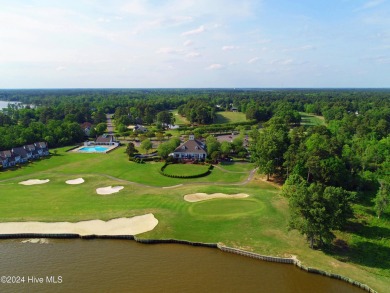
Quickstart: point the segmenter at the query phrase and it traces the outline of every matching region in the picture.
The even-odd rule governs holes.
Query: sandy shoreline
[[[195,202],[213,199],[227,198],[230,199],[245,198],[250,196],[247,194],[240,193],[238,194],[233,194],[215,193],[211,194],[203,193],[195,193],[193,194],[188,194],[184,196],[184,200],[185,200],[189,202]]]
[[[83,221],[75,223],[65,222],[54,222],[50,223],[44,222],[12,222],[0,223],[0,234],[20,234],[25,233],[48,234],[64,234],[95,235],[136,235],[153,230],[157,226],[158,221],[153,214],[145,214],[147,215],[137,216],[130,218],[120,218],[107,221],[97,220]]]

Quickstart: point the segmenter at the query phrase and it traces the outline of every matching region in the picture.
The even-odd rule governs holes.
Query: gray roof
[[[37,148],[32,144],[28,145],[25,145],[24,147],[26,150],[31,152],[35,150]]]
[[[0,151],[0,156],[2,157],[9,158],[13,156],[11,150],[6,150],[4,151]]]
[[[188,140],[175,149],[174,153],[192,153],[203,154],[207,154],[207,152],[203,149],[203,145],[200,141],[196,140]]]
[[[112,142],[114,141],[114,137],[111,135],[105,135],[107,134],[100,136],[96,139],[97,144],[98,143],[107,143]]]
[[[25,158],[27,157],[27,153],[25,149],[22,147],[16,147],[18,148],[13,148],[12,150],[14,154],[23,157],[21,158]]]
[[[46,149],[47,147],[47,146],[46,142],[37,142],[33,144],[36,145],[34,146],[41,148],[42,149]]]

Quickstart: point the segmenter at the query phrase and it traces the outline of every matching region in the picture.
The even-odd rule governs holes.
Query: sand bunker
[[[50,180],[48,179],[44,180],[34,179],[30,179],[30,180],[19,182],[19,184],[24,185],[31,185],[44,184],[49,182]]]
[[[157,226],[158,221],[153,214],[148,214],[129,218],[120,218],[107,221],[97,220],[84,221],[75,223],[65,222],[55,222],[51,223],[41,222],[16,222],[0,223],[0,234],[13,234],[26,233],[49,234],[66,234],[93,235],[135,235],[153,230]]]
[[[189,202],[195,202],[213,199],[218,198],[218,199],[223,198],[228,198],[230,199],[235,198],[233,199],[241,198],[245,198],[250,196],[247,194],[240,193],[238,194],[232,194],[216,193],[212,194],[202,193],[195,193],[193,194],[188,194],[184,196],[184,199]]]
[[[107,187],[97,188],[96,191],[99,195],[106,195],[116,193],[123,189],[125,187],[121,186],[109,186]]]
[[[67,179],[66,184],[74,185],[81,184],[85,182],[83,178],[76,178],[78,179],[68,180]]]

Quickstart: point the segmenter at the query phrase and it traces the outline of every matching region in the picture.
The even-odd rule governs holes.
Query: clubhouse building
[[[205,145],[201,142],[195,139],[194,135],[189,135],[189,140],[183,143],[178,147],[177,147],[171,155],[173,158],[181,160],[205,160],[207,157],[207,153],[205,150]]]

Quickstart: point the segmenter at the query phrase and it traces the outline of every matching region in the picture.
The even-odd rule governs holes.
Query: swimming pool
[[[98,146],[90,146],[86,147],[83,147],[78,150],[80,152],[105,152],[109,149],[108,147]]]

